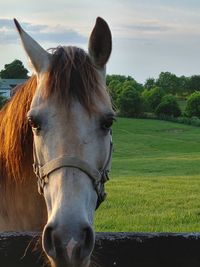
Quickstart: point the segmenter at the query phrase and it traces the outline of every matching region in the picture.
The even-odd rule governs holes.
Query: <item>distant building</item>
[[[0,79],[0,95],[1,95],[7,98],[10,98],[12,94],[12,90],[14,87],[23,83],[27,80],[25,79]]]

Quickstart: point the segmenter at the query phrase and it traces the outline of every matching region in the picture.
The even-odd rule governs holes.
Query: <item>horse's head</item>
[[[25,32],[15,19],[15,23],[21,38],[24,47],[35,69],[37,78],[37,88],[30,107],[27,117],[33,132],[33,147],[34,167],[38,180],[39,191],[44,195],[48,214],[48,220],[43,232],[43,247],[53,266],[59,267],[64,266],[77,267],[88,266],[94,245],[94,232],[92,227],[94,214],[96,208],[104,198],[104,183],[107,178],[107,172],[110,164],[112,147],[111,142],[111,128],[114,117],[109,96],[105,88],[105,66],[111,52],[111,34],[107,24],[102,18],[97,18],[96,24],[90,36],[88,54],[81,49],[74,47],[59,47],[50,54],[46,51]]]

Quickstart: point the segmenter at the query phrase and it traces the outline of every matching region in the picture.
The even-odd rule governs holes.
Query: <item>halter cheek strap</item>
[[[64,167],[71,167],[76,168],[88,175],[88,176],[92,181],[93,185],[98,197],[97,201],[97,205],[96,208],[98,208],[100,204],[105,200],[106,194],[104,188],[104,183],[108,180],[109,180],[108,174],[111,167],[112,151],[113,151],[112,136],[111,137],[110,148],[108,158],[105,165],[102,170],[98,170],[92,167],[86,162],[76,157],[70,157],[66,155],[61,156],[48,162],[44,165],[42,166],[38,164],[38,162],[35,149],[35,145],[33,145],[33,159],[34,157],[33,169],[38,179],[38,190],[40,194],[43,194],[44,186],[48,183],[49,179],[49,174],[50,174],[56,170],[57,170]]]

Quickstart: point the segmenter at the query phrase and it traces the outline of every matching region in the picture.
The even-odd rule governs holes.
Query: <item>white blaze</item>
[[[70,260],[71,260],[72,255],[74,247],[75,247],[78,242],[76,241],[72,238],[71,239],[68,243],[66,247],[67,251],[67,254]]]

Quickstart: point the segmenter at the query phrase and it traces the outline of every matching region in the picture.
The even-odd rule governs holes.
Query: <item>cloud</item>
[[[55,27],[51,27],[47,25],[41,24],[33,24],[25,22],[21,23],[22,27],[32,36],[38,41],[42,41],[44,42],[61,44],[68,43],[77,43],[81,44],[86,42],[86,37],[71,29],[63,27],[59,25]],[[0,18],[0,44],[15,44],[17,35],[13,21],[9,19],[4,19]]]
[[[165,38],[163,37],[165,36],[169,36],[175,33],[177,33],[177,29],[178,29],[177,25],[174,25],[157,20],[130,20],[127,22],[122,24],[117,27],[115,27],[115,31],[114,33],[115,37],[122,39],[133,40],[139,41],[139,40],[143,41],[154,40],[154,41]]]
[[[130,29],[137,31],[144,32],[159,32],[168,31],[172,29],[171,27],[166,25],[153,24],[147,23],[149,24],[136,24],[125,26],[125,28]]]
[[[5,28],[9,28],[13,27],[14,23],[13,25],[13,21],[8,19],[4,19],[0,18],[0,28],[7,27]]]
[[[63,29],[59,27],[57,27],[56,26],[55,31],[49,31],[49,29],[45,29],[45,31],[41,31],[36,33],[37,39],[41,41],[55,42],[59,44],[60,43],[64,44],[71,43],[85,43],[87,39],[87,38],[83,36],[72,30],[68,29]]]

